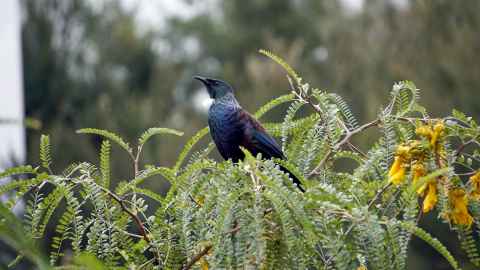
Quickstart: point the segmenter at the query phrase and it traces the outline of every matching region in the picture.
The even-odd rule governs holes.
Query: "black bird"
[[[268,134],[263,126],[250,114],[240,106],[234,95],[232,87],[227,83],[217,79],[195,76],[194,78],[202,82],[205,86],[209,95],[214,101],[208,112],[208,122],[211,135],[219,152],[225,160],[232,159],[233,163],[244,159],[244,155],[239,146],[243,147],[249,151],[254,155],[261,153],[263,158],[273,158],[286,159],[278,143]],[[279,166],[281,170],[289,174],[293,181],[303,193],[304,191],[299,180],[283,166]]]

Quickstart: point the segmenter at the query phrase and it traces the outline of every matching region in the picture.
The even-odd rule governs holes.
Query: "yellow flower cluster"
[[[428,183],[428,190],[423,203],[423,212],[426,213],[432,210],[436,204],[438,200],[437,197],[437,190],[436,183],[431,182],[433,183]]]
[[[430,144],[433,149],[438,149],[439,143],[438,145],[439,140],[443,134],[445,127],[443,121],[439,121],[434,125],[428,125],[428,124],[417,127],[416,132],[417,135],[424,137],[429,140]]]
[[[473,219],[469,212],[467,207],[468,203],[468,198],[465,191],[459,188],[457,188],[450,191],[448,197],[449,197],[449,201],[451,208],[450,212],[448,213],[448,217],[454,224],[461,225],[471,226]]]
[[[431,147],[437,155],[443,156],[443,147],[439,142],[441,138],[444,134],[445,127],[443,121],[439,121],[433,125],[423,125],[416,128],[416,134],[427,139],[429,142]],[[423,212],[427,213],[432,210],[435,206],[438,200],[437,195],[437,187],[436,182],[432,182],[423,185],[416,191],[421,195],[423,195],[428,186],[427,194],[424,199],[423,206]],[[426,175],[425,170],[423,170],[423,174],[419,177]],[[415,174],[414,177],[415,180]]]
[[[427,170],[425,166],[425,161],[428,155],[435,155],[435,159],[438,167],[441,168],[445,166],[442,160],[445,155],[445,150],[441,142],[444,136],[445,127],[443,121],[437,121],[439,122],[418,126],[415,133],[424,140],[414,140],[398,145],[395,155],[394,161],[388,173],[389,182],[395,185],[400,185],[405,181],[408,169],[411,171],[412,180],[412,184],[417,186],[420,179],[427,174]],[[447,184],[445,189],[448,194],[449,210],[445,213],[444,218],[457,225],[471,226],[473,219],[468,210],[468,204],[469,198],[480,200],[480,170],[469,178],[471,188],[469,195],[463,188],[454,188]],[[447,180],[444,176],[442,176],[429,182],[421,184],[416,191],[420,197],[424,197],[423,202],[423,212],[426,213],[430,211],[434,208],[438,201],[437,186],[437,182],[446,184]],[[427,143],[424,143],[426,139]]]
[[[470,177],[469,181],[472,188],[471,192],[470,194],[473,199],[480,199],[480,170]]]
[[[405,173],[406,169],[404,165],[405,161],[398,156],[396,156],[393,163],[388,175],[389,177],[389,181],[395,185],[399,185],[404,181],[405,177]]]
[[[420,178],[426,175],[426,169],[424,164],[424,160],[426,156],[426,152],[420,141],[416,140],[398,145],[394,161],[388,173],[390,184],[399,185],[403,183],[406,177],[407,168],[411,168],[412,178],[412,184],[416,184]],[[435,181],[421,185],[417,190],[419,196],[425,196],[423,204],[423,212],[427,213],[433,209],[437,202],[437,189]]]
[[[439,142],[444,134],[445,127],[443,121],[439,121],[433,125],[428,124],[419,126],[416,130],[416,134],[428,140],[428,147],[423,146],[420,140],[415,140],[400,144],[397,148],[394,161],[389,171],[388,175],[390,183],[395,185],[399,185],[403,183],[406,177],[407,168],[411,168],[412,176],[412,183],[415,185],[421,177],[425,176],[427,172],[424,163],[427,153],[427,149],[432,149],[436,153],[442,155],[442,148]],[[437,185],[435,181],[433,182],[425,183],[417,189],[418,196],[424,196],[423,207],[423,212],[426,213],[432,210],[438,201],[437,194]]]
[[[404,182],[406,175],[406,170],[412,160],[423,160],[424,152],[421,147],[419,141],[410,141],[407,143],[400,144],[397,148],[395,156],[394,161],[390,169],[388,174],[390,182],[396,185],[400,185]]]
[[[420,178],[426,175],[426,171],[423,163],[417,162],[412,165],[412,184],[416,184]],[[420,195],[422,195],[426,189],[427,188],[427,184],[426,183],[417,189],[417,193]]]

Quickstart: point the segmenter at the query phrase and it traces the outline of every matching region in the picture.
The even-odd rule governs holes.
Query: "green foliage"
[[[294,95],[292,94],[288,94],[276,98],[272,100],[263,106],[259,109],[258,109],[254,115],[256,118],[260,118],[261,117],[267,112],[271,110],[277,106],[291,101],[294,97]]]
[[[109,189],[110,185],[110,147],[111,149],[110,143],[107,139],[102,142],[100,153],[100,162],[101,180],[102,186],[108,189]]]
[[[42,135],[40,139],[40,159],[42,167],[48,170],[52,170],[50,168],[51,161],[52,163],[51,156],[51,151],[50,146],[51,148],[49,136],[45,135]]]
[[[36,172],[36,170],[29,165],[25,165],[27,166],[21,166],[9,168],[4,171],[0,173],[0,179],[16,175],[23,174],[32,174]]]
[[[92,128],[85,128],[77,131],[77,133],[84,134],[94,134],[102,136],[116,143],[122,148],[126,151],[132,155],[133,151],[129,144],[122,138],[118,135],[114,133],[109,131]]]
[[[293,78],[296,82],[300,82],[302,80],[301,79],[293,68],[286,62],[280,57],[269,51],[262,49],[260,49],[259,52],[260,53],[268,57],[284,68],[288,75]]]
[[[186,144],[180,154],[174,167],[174,172],[178,172],[184,161],[187,156],[195,145],[209,132],[209,129],[210,128],[206,127],[196,133]]]
[[[458,265],[458,263],[444,245],[437,239],[433,237],[426,231],[414,225],[407,223],[402,223],[402,227],[403,227],[412,232],[413,234],[426,242],[441,254],[450,264],[454,269],[460,269]]]
[[[153,136],[157,135],[166,134],[170,134],[178,136],[183,136],[183,132],[178,131],[173,129],[163,128],[149,128],[148,130],[143,133],[139,139],[139,145],[142,146]]]
[[[462,249],[465,251],[469,259],[472,263],[474,265],[478,267],[480,267],[480,253],[477,247],[477,242],[474,237],[471,229],[467,228],[468,229],[461,229],[458,234],[461,244]]]
[[[208,157],[214,145],[199,147],[198,142],[208,134],[208,128],[203,128],[186,143],[172,168],[160,166],[142,166],[142,148],[153,135],[182,135],[179,131],[163,128],[150,128],[140,136],[136,150],[118,135],[102,129],[82,129],[77,132],[103,136],[98,165],[87,162],[71,164],[61,175],[51,171],[50,144],[47,136],[42,136],[40,146],[40,162],[43,170],[27,166],[12,168],[0,174],[2,178],[15,176],[19,179],[0,186],[0,193],[15,193],[8,206],[23,198],[27,201],[24,228],[33,240],[25,240],[22,228],[10,228],[12,222],[18,222],[4,205],[0,206],[0,238],[20,252],[17,262],[24,256],[41,267],[48,267],[36,249],[26,250],[42,240],[49,225],[54,226],[54,236],[50,244],[50,266],[71,269],[238,269],[353,269],[364,266],[370,269],[405,269],[409,245],[412,235],[420,238],[435,249],[455,269],[460,269],[459,263],[441,242],[418,225],[420,212],[429,201],[439,211],[438,222],[448,222],[452,229],[449,233],[458,235],[462,246],[473,265],[478,265],[479,254],[475,236],[479,232],[480,208],[476,195],[480,194],[480,184],[474,184],[480,160],[478,150],[480,129],[472,119],[457,111],[443,119],[431,119],[418,103],[419,90],[411,82],[401,82],[393,86],[390,100],[373,121],[359,125],[346,102],[338,95],[309,87],[286,62],[271,53],[263,52],[284,67],[294,80],[290,84],[292,93],[270,101],[255,114],[260,117],[278,105],[290,102],[282,122],[265,125],[270,132],[280,137],[288,160],[266,160],[243,149],[246,157],[237,164],[227,161],[217,162]],[[118,144],[132,160],[133,176],[124,181],[111,181],[111,142]],[[380,134],[372,145],[355,145],[351,139],[369,128],[378,128]],[[145,182],[158,176],[171,185],[164,197],[145,187]],[[287,168],[304,184],[306,191],[301,193],[288,176],[279,169],[279,165]],[[424,171],[420,176],[413,173],[413,166],[421,164]],[[435,192],[419,191],[422,187],[432,185]],[[401,174],[394,182],[392,175]],[[460,165],[468,170],[457,171]],[[419,206],[417,196],[424,200]]]
[[[0,240],[4,242],[12,247],[17,250],[19,254],[17,258],[10,264],[12,267],[22,259],[27,258],[37,265],[39,269],[44,270],[51,269],[48,263],[42,255],[36,245],[32,239],[31,235],[23,230],[22,226],[18,226],[21,224],[21,220],[14,216],[4,205],[0,204]]]

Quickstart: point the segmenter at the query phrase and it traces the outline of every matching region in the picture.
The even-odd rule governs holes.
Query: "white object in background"
[[[2,0],[0,11],[0,111],[0,171],[12,165],[12,162],[23,164],[25,160],[26,143],[25,142],[25,129],[23,124],[24,116],[23,99],[21,43],[21,27],[20,6],[18,0]],[[8,179],[1,179],[0,184],[4,183]]]
[[[23,162],[25,158],[25,132],[23,124],[23,114],[24,116],[23,103],[22,70],[21,47],[21,26],[19,0],[3,0],[1,5],[0,14],[0,60],[0,98],[0,168],[5,168],[6,163],[10,162],[13,157],[16,162]]]

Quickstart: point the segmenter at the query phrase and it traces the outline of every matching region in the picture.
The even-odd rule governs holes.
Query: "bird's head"
[[[230,93],[233,93],[233,88],[227,83],[221,80],[210,78],[199,76],[194,76],[194,79],[201,81],[205,86],[209,94],[210,98],[214,99],[218,99],[221,98]]]

